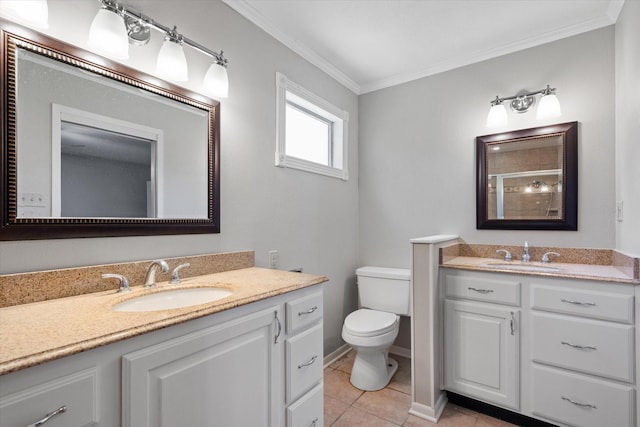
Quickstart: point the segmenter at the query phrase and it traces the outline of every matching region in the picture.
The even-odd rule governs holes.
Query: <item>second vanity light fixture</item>
[[[504,101],[511,101],[510,104],[511,109],[519,113],[525,113],[535,104],[537,95],[541,96],[540,102],[537,109],[536,118],[539,120],[544,120],[561,116],[561,110],[559,102],[555,94],[555,88],[551,88],[548,84],[545,89],[533,92],[522,92],[516,95],[505,97],[501,97],[497,96],[491,103],[491,107],[488,114],[486,123],[488,128],[493,128],[505,126],[508,122],[508,118],[506,109],[503,104]]]
[[[210,95],[221,97],[228,97],[228,90],[227,59],[223,56],[223,52],[217,53],[178,33],[176,27],[171,28],[163,25],[134,9],[115,0],[98,0],[102,6],[96,15],[90,28],[88,45],[97,52],[116,59],[129,59],[129,44],[146,45],[150,38],[151,28],[163,33],[165,38],[157,58],[156,67],[156,74],[168,80],[179,82],[188,80],[188,68],[183,46],[187,45],[212,58],[213,62],[206,73],[203,83],[203,90]]]

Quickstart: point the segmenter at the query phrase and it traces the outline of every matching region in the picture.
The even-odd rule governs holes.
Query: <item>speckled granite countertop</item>
[[[611,265],[583,264],[560,263],[556,262],[550,263],[532,262],[524,263],[521,261],[504,261],[494,258],[459,256],[448,259],[440,265],[442,267],[469,270],[518,274],[577,279],[592,280],[639,285],[640,281],[634,279],[616,267]],[[515,270],[512,268],[526,268],[529,267],[537,271]],[[546,269],[557,269],[560,271],[543,271]],[[513,266],[510,270],[509,266]]]
[[[116,293],[112,290],[7,307],[0,309],[0,375],[32,366],[197,318],[324,282],[328,279],[322,276],[253,267],[187,278],[180,285],[170,285],[166,282],[159,282],[157,288],[150,290],[135,285],[130,293]],[[234,292],[231,296],[210,303],[176,309],[137,313],[133,312],[114,312],[111,307],[116,303],[148,293],[172,289],[208,286],[227,288]]]

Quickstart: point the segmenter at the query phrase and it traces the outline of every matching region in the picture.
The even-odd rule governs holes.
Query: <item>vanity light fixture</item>
[[[91,27],[89,41],[89,46],[99,53],[118,59],[128,59],[128,43],[141,46],[147,44],[150,38],[151,28],[164,33],[165,39],[159,52],[156,64],[156,72],[160,77],[173,81],[188,81],[188,67],[183,48],[186,45],[212,58],[213,62],[206,74],[203,81],[203,91],[210,95],[218,97],[228,97],[228,82],[227,67],[228,61],[224,56],[222,51],[214,52],[177,32],[176,27],[171,28],[161,24],[131,7],[120,3],[115,0],[98,0],[102,5]],[[117,50],[109,49],[116,44],[120,45]],[[126,42],[126,48],[121,45],[123,37]]]
[[[519,113],[526,113],[536,102],[536,96],[540,95],[541,97],[536,116],[537,120],[545,120],[561,116],[561,110],[559,102],[555,94],[555,88],[551,88],[548,84],[545,89],[533,92],[529,92],[523,91],[515,95],[502,98],[498,96],[490,102],[491,107],[488,114],[486,123],[488,128],[493,128],[506,126],[508,122],[508,118],[506,109],[502,102],[509,101],[510,109]]]
[[[12,20],[39,28],[45,29],[48,28],[48,5],[47,0],[2,0],[0,3],[0,12]]]

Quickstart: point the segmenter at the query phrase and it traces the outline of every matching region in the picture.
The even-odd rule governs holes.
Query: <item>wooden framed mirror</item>
[[[0,20],[2,68],[1,97],[2,101],[0,159],[0,240],[11,240],[173,234],[219,233],[220,229],[220,106],[218,102],[12,23]]]
[[[578,122],[571,122],[476,137],[477,181],[477,229],[550,230],[577,230],[578,204],[578,155],[577,151],[578,133]]]

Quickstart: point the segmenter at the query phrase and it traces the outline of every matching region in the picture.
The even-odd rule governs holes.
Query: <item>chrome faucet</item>
[[[190,267],[190,263],[183,263],[174,268],[173,272],[172,270],[171,278],[169,282],[171,284],[177,284],[181,283],[181,280],[179,275],[179,271],[186,267]]]
[[[529,246],[528,241],[525,241],[524,246],[522,257],[522,262],[529,262],[531,261],[531,257],[529,251]]]
[[[497,252],[496,253],[504,252],[504,261],[512,261],[512,255],[509,250],[503,249],[499,249],[495,251]]]
[[[100,276],[104,279],[113,278],[118,280],[119,282],[119,289],[117,292],[121,293],[124,292],[129,292],[131,291],[128,280],[124,275],[118,274],[105,273]]]
[[[157,259],[152,261],[147,270],[144,286],[145,288],[155,287],[156,283],[155,282],[155,275],[157,266],[161,267],[162,272],[168,272],[169,268],[168,264],[163,259]]]
[[[551,251],[549,252],[544,253],[541,259],[541,262],[544,263],[548,263],[550,262],[549,255],[554,255],[559,257],[560,255],[560,254],[556,252]]]

